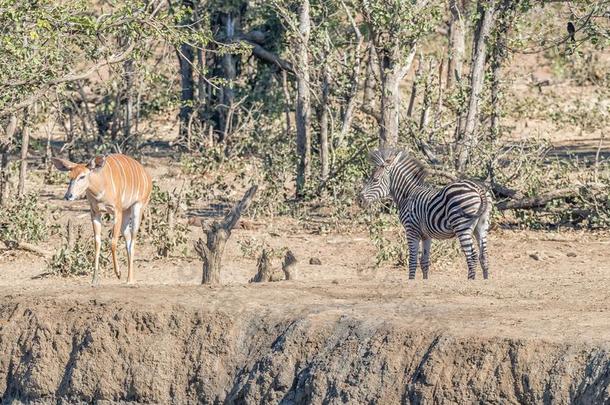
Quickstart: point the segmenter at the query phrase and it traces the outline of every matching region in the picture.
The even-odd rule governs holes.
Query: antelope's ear
[[[106,161],[106,156],[105,156],[100,155],[95,157],[88,163],[87,167],[89,170],[100,169],[105,165]]]
[[[54,165],[58,170],[63,171],[69,171],[74,168],[77,164],[76,164],[65,159],[58,158],[52,157],[51,160]]]

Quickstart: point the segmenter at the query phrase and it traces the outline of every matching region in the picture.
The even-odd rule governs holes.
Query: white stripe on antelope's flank
[[[134,192],[133,182],[132,180],[134,176],[134,174],[132,170],[132,165],[130,161],[126,161],[125,166],[126,183],[126,187],[125,189],[129,192],[129,196],[127,200],[125,200],[125,204],[131,204]]]

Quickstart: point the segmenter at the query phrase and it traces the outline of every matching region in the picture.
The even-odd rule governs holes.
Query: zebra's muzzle
[[[356,199],[357,204],[362,208],[365,208],[369,205],[367,200],[361,195],[358,195],[358,197]]]

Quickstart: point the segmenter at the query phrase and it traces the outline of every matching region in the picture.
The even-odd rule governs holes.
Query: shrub
[[[36,243],[45,240],[47,236],[46,207],[40,204],[36,194],[31,193],[10,202],[8,206],[0,210],[0,240],[9,241]]]
[[[147,220],[148,236],[155,247],[159,257],[167,257],[171,254],[180,253],[185,256],[187,252],[188,232],[188,224],[177,221],[179,215],[183,191],[177,192],[175,190],[171,193],[168,191],[163,191],[155,184],[153,187]]]
[[[53,255],[48,264],[49,274],[65,277],[76,276],[88,274],[92,274],[94,267],[95,244],[91,237],[85,237],[83,231],[83,227],[80,225],[76,227],[76,231],[70,228],[70,224],[67,224],[66,231],[63,235],[63,240],[62,245],[58,252]],[[109,260],[107,255],[100,254],[100,269],[109,265]],[[108,242],[105,238],[102,242],[102,251],[107,251],[108,246]]]

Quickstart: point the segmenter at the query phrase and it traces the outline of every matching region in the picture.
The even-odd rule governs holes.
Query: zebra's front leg
[[[422,255],[420,259],[420,266],[422,270],[423,278],[424,279],[428,279],[428,273],[430,261],[429,262],[430,251],[432,239],[423,239],[422,244]]]
[[[407,238],[409,251],[409,264],[408,262],[409,270],[409,280],[415,279],[418,256],[419,248],[420,238],[413,235],[407,234]]]
[[[475,272],[477,260],[477,253],[474,248],[472,230],[468,229],[457,234],[461,247],[466,257],[467,264],[468,268],[468,280],[475,280]]]

